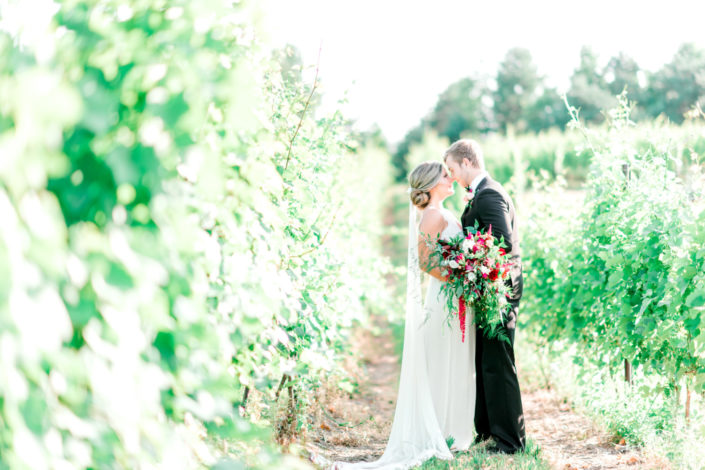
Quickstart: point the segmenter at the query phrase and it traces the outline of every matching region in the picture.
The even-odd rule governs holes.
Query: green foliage
[[[588,179],[591,163],[593,159],[592,153],[585,143],[581,133],[574,129],[569,129],[563,132],[556,129],[552,129],[535,134],[523,134],[509,137],[493,135],[480,139],[485,158],[486,166],[495,179],[504,182],[521,176],[518,172],[522,171],[530,175],[539,175],[545,172],[552,181],[560,177],[564,178],[571,188],[583,187]],[[659,122],[643,122],[622,131],[640,152],[655,146],[664,152],[668,152],[674,157],[667,161],[669,168],[683,178],[688,178],[693,159],[702,163],[705,159],[705,127],[702,120],[687,121],[681,125]],[[598,142],[604,140],[605,127],[591,127],[589,131]],[[528,184],[530,187],[533,183],[530,178]]]
[[[529,51],[523,48],[514,48],[509,50],[499,68],[496,78],[497,87],[494,93],[494,114],[499,131],[506,132],[510,126],[520,133],[526,130],[527,124],[525,119],[527,110],[536,100],[536,92],[541,80],[538,75],[537,69]]]
[[[489,111],[482,102],[482,98],[489,93],[479,80],[464,78],[452,84],[439,96],[437,104],[428,118],[429,126],[441,136],[445,136],[452,142],[459,139],[462,133],[473,133],[484,132],[490,124],[487,118]]]
[[[397,169],[396,181],[402,182],[411,166],[405,159],[412,146],[422,141],[424,134],[430,129],[452,141],[465,136],[477,139],[493,138],[494,131],[509,135],[548,132],[557,129],[562,131],[571,119],[560,91],[548,86],[533,63],[530,52],[523,48],[511,48],[497,70],[494,87],[481,78],[465,78],[451,84],[439,97],[434,110],[422,119],[420,123],[408,132],[394,153],[394,165]],[[571,105],[578,109],[580,118],[587,126],[601,125],[606,120],[602,112],[617,105],[616,96],[626,90],[633,101],[631,117],[636,121],[664,117],[680,125],[695,108],[705,106],[705,61],[705,51],[693,44],[683,44],[670,62],[654,73],[648,73],[624,52],[612,57],[604,67],[599,66],[598,56],[588,47],[582,48],[579,66],[574,71],[566,94]]]
[[[412,147],[417,144],[423,141],[426,125],[425,121],[423,121],[407,133],[402,141],[397,146],[392,156],[392,160],[395,171],[395,182],[403,183],[407,181],[409,173],[415,168],[408,162],[407,157]]]
[[[683,122],[685,114],[696,105],[705,106],[705,50],[690,43],[681,46],[670,63],[666,65],[652,76],[645,105],[650,115],[655,116],[663,114],[675,123]]]
[[[226,332],[232,328],[227,319],[208,315],[211,242],[185,196],[187,183],[176,174],[181,161],[199,159],[205,163],[199,179],[214,190],[222,179],[200,131],[214,106],[227,107],[234,128],[252,118],[248,108],[258,102],[240,98],[259,94],[242,70],[249,45],[234,36],[241,24],[233,23],[232,10],[211,3],[210,10],[222,19],[204,18],[199,7],[179,1],[166,10],[160,2],[143,1],[128,7],[119,2],[95,2],[66,2],[60,6],[44,38],[53,48],[48,56],[38,45],[14,46],[10,38],[2,38],[2,183],[0,195],[8,225],[2,236],[3,268],[8,280],[0,308],[4,347],[0,367],[12,386],[2,388],[0,450],[3,462],[14,468],[138,466],[152,461],[179,467],[213,462],[219,457],[213,451],[199,452],[194,446],[201,431],[194,417],[219,434],[239,439],[267,435],[238,418],[232,405],[237,401],[228,368],[232,346]]]
[[[588,47],[583,47],[581,51],[581,58],[579,67],[575,70],[571,78],[571,85],[567,95],[572,106],[578,108],[580,117],[586,122],[595,123],[602,123],[606,117],[602,114],[603,110],[610,109],[616,105],[614,94],[610,92],[602,72],[598,70],[597,55]]]
[[[111,0],[75,0],[62,3],[39,37],[0,35],[0,205],[4,223],[0,238],[0,346],[0,468],[135,468],[159,464],[176,468],[221,465],[260,467],[281,465],[269,441],[277,424],[275,393],[279,383],[288,393],[294,434],[306,425],[306,412],[320,378],[345,354],[344,344],[354,320],[365,320],[368,309],[383,308],[387,301],[380,274],[387,268],[375,242],[381,231],[380,207],[389,172],[378,150],[357,150],[340,114],[313,119],[307,111],[311,88],[294,79],[295,67],[280,69],[262,56],[250,38],[249,6],[211,2],[143,0],[129,4]],[[245,389],[260,394],[258,406],[241,403]],[[240,404],[257,424],[240,417]]]
[[[537,133],[547,129],[564,129],[566,124],[570,121],[570,117],[565,105],[564,101],[556,89],[552,88],[545,88],[542,93],[525,111],[525,115],[527,130]]]
[[[644,88],[641,81],[645,81],[645,74],[640,69],[636,61],[625,53],[619,53],[618,55],[611,58],[603,70],[602,75],[606,85],[609,91],[613,96],[617,96],[626,90],[631,99],[637,103],[637,107],[633,110],[631,115],[633,120],[639,120],[644,117],[644,111],[643,107],[647,98],[644,93]]]
[[[650,136],[650,148],[644,148],[635,138],[626,103],[622,101],[621,106],[612,112],[610,126],[603,135],[589,138],[589,150],[593,155],[588,182],[589,191],[582,210],[579,205],[567,213],[556,210],[561,200],[554,198],[544,208],[533,207],[534,215],[524,233],[525,266],[527,291],[524,318],[537,334],[549,341],[564,339],[578,344],[588,360],[605,365],[617,365],[626,360],[661,379],[648,388],[653,393],[685,382],[690,389],[705,390],[705,331],[701,326],[705,234],[702,174],[696,164],[689,171],[698,176],[686,184],[673,170],[681,162],[662,141],[658,131]]]

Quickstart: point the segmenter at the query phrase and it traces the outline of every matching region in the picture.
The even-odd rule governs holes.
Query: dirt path
[[[569,470],[576,469],[587,469],[591,470],[628,468],[651,469],[663,469],[670,468],[668,462],[655,456],[647,456],[644,450],[630,449],[623,445],[611,443],[610,435],[588,418],[576,412],[552,390],[538,389],[522,394],[527,430],[527,435],[541,447],[544,458],[552,468]]]
[[[363,360],[363,367],[353,371],[359,382],[360,394],[350,396],[344,393],[328,393],[322,407],[321,419],[315,432],[309,436],[307,448],[311,454],[314,462],[323,466],[333,461],[346,461],[375,460],[383,453],[393,417],[399,366],[391,336],[386,333],[376,336],[366,332],[359,336],[357,349]],[[611,442],[610,435],[586,417],[575,411],[551,389],[540,388],[532,390],[523,390],[522,395],[527,428],[527,437],[535,442],[542,449],[542,459],[552,468],[565,470],[632,469],[669,469],[668,462],[657,457],[647,455],[644,450],[633,449]],[[510,458],[507,468],[512,468]],[[519,363],[520,379],[522,371]]]
[[[399,377],[399,362],[394,350],[394,344],[389,333],[376,337],[368,332],[363,332],[357,339],[357,352],[361,354],[363,369],[351,366],[353,374],[358,380],[360,393],[352,396],[342,393],[328,392],[326,403],[322,403],[323,410],[321,422],[307,447],[314,457],[314,462],[326,463],[336,461],[365,461],[378,459],[384,451],[391,426]]]

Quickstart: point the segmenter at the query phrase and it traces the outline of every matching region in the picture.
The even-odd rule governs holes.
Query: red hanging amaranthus
[[[462,342],[464,342],[465,336],[465,329],[466,321],[465,323],[466,313],[466,307],[464,299],[460,296],[459,303],[459,308],[458,315],[460,324],[460,328],[462,336]]]

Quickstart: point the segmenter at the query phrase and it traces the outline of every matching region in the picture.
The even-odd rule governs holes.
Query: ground
[[[645,449],[628,448],[588,417],[571,407],[569,397],[561,397],[553,388],[539,385],[546,380],[532,380],[527,374],[525,378],[519,349],[517,357],[530,453],[524,456],[489,455],[479,448],[458,455],[452,462],[430,461],[422,468],[520,468],[589,469],[661,469],[670,468],[668,461],[650,453]],[[388,325],[379,319],[374,329],[361,330],[354,340],[354,355],[359,354],[362,359],[361,365],[350,361],[348,367],[359,383],[359,392],[351,395],[343,391],[329,390],[321,396],[315,430],[307,437],[307,447],[312,461],[323,467],[334,461],[373,461],[383,453],[393,417],[399,372],[399,361],[392,330]]]

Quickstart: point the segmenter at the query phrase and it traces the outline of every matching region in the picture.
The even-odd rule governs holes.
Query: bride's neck
[[[437,198],[431,197],[431,198],[428,205],[431,206],[433,206],[437,208],[442,208],[443,206],[443,202],[444,198]]]

